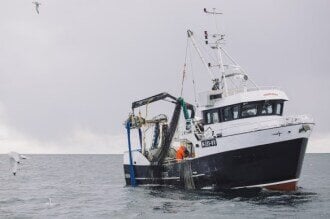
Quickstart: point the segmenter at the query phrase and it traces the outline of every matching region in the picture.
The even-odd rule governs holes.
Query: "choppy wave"
[[[307,154],[298,190],[294,192],[278,192],[256,189],[248,189],[217,191],[211,188],[198,191],[187,191],[169,187],[159,186],[147,186],[134,188],[125,186],[122,164],[122,156],[118,155],[31,155],[29,160],[24,161],[23,166],[14,177],[10,172],[7,164],[8,158],[4,155],[0,155],[0,187],[0,217],[32,217],[43,218],[48,217],[73,218],[145,218],[181,216],[188,218],[250,217],[254,218],[277,217],[330,217],[330,211],[328,207],[330,203],[330,176],[326,173],[330,163],[330,155],[311,155]]]

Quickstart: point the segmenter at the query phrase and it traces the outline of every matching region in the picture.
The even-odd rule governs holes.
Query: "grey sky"
[[[330,151],[330,129],[328,125],[330,118],[329,84],[330,78],[328,71],[330,44],[330,2],[326,0],[310,1],[272,1],[268,0],[250,1],[241,0],[229,1],[161,1],[55,0],[41,1],[40,14],[36,13],[34,6],[29,0],[1,1],[0,14],[0,101],[2,105],[2,129],[15,134],[11,135],[3,134],[2,139],[17,150],[21,149],[18,145],[24,142],[22,150],[30,153],[73,152],[109,153],[116,152],[125,146],[123,140],[119,140],[124,131],[122,124],[128,114],[131,101],[163,91],[178,95],[186,41],[186,31],[189,27],[197,34],[214,25],[210,19],[201,12],[204,7],[220,9],[224,14],[222,22],[228,40],[226,48],[248,72],[251,78],[259,85],[272,85],[279,86],[286,91],[290,99],[286,109],[287,114],[309,114],[314,117],[317,124],[313,137],[322,145],[313,151]],[[194,72],[198,80],[198,90],[206,90],[209,82],[208,75],[202,69],[198,59],[195,59]],[[1,154],[11,147],[7,146],[0,150]],[[15,142],[16,136],[22,139],[19,143]],[[80,142],[87,138],[88,144]]]

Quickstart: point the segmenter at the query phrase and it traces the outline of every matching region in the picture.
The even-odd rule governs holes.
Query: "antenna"
[[[192,31],[190,30],[187,31],[188,37],[191,41],[193,45],[211,78],[213,83],[212,90],[221,90],[226,97],[229,93],[228,81],[233,83],[232,77],[236,75],[230,72],[233,71],[239,71],[241,74],[246,76],[247,74],[227,52],[223,47],[225,42],[225,34],[221,33],[218,28],[216,16],[224,14],[223,13],[216,11],[216,7],[211,10],[204,8],[204,14],[211,15],[214,20],[216,28],[216,32],[212,33],[208,31],[203,31],[203,37],[204,43],[212,49],[216,49],[217,59],[217,63],[212,63],[208,62],[204,59],[195,39]],[[218,68],[218,72],[220,73],[220,78],[218,75],[214,75],[215,72],[211,69],[215,67]],[[258,86],[250,79],[248,80],[256,87]],[[224,64],[228,61],[234,64]],[[245,81],[246,80],[244,76]]]
[[[217,50],[218,60],[218,65],[213,65],[215,66],[219,66],[222,81],[224,85],[224,90],[226,93],[227,95],[228,91],[227,85],[226,81],[225,72],[221,50],[222,46],[220,45],[223,44],[224,38],[225,35],[220,33],[219,32],[218,26],[216,18],[216,15],[222,15],[222,13],[216,11],[216,8],[213,8],[212,11],[210,11],[205,8],[204,7],[204,12],[207,14],[211,14],[214,18],[214,20],[216,28],[217,33],[211,35],[214,38],[215,42],[211,47],[212,49],[216,49]],[[208,39],[208,32],[206,31],[204,31],[205,44],[207,45],[209,44]],[[208,64],[208,67],[214,67],[210,64]]]
[[[193,45],[205,67],[211,78],[213,83],[213,88],[216,89],[214,90],[219,89],[219,79],[214,77],[214,76],[209,67],[210,67],[208,63],[206,61],[202,55],[202,54],[197,45],[193,35],[194,35],[192,31],[191,30],[187,30],[187,34],[191,41]],[[207,35],[207,32],[204,33]]]
[[[208,32],[206,31],[204,31],[205,44],[207,45],[208,43]]]
[[[208,9],[204,8],[204,12],[207,14],[214,14],[212,15],[219,14],[223,14],[220,12],[216,12],[216,7],[215,9],[214,7],[212,12],[207,10]]]
[[[217,8],[212,8],[212,11],[208,11],[205,7],[204,9],[204,13],[213,15],[216,29],[217,32],[219,32],[217,21],[215,14],[216,15],[222,15],[222,14],[221,12],[217,12],[216,9]]]

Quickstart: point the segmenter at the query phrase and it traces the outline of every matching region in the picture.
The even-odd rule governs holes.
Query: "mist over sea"
[[[231,192],[187,191],[170,188],[143,187],[133,188],[125,186],[122,162],[122,155],[28,155],[30,159],[23,161],[16,177],[10,172],[9,159],[7,155],[0,155],[0,218],[44,218],[48,217],[71,218],[166,218],[172,217],[197,218],[214,218],[227,217],[239,218],[243,217],[254,218],[277,217],[330,218],[330,154],[307,154],[305,158],[298,191],[290,193],[247,190]]]

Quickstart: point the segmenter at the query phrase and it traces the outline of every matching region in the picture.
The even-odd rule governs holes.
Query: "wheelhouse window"
[[[206,124],[208,124],[219,123],[220,121],[220,117],[218,109],[212,109],[214,110],[209,110],[205,112],[204,111],[204,116]]]
[[[203,111],[205,124],[210,124],[229,121],[233,120],[258,116],[278,115],[282,115],[283,111],[283,100],[267,100],[261,101],[250,102],[238,104],[227,106],[220,108]]]
[[[208,112],[206,114],[206,122],[207,124],[211,124],[212,123],[211,114],[212,113]]]
[[[231,106],[228,106],[224,108],[223,107],[222,113],[223,117],[223,121],[229,121],[234,119],[238,119],[239,117],[239,105],[235,105]]]
[[[273,103],[269,101],[265,101],[265,102],[261,104],[261,113],[259,114],[264,115],[272,115],[274,112],[274,105]]]
[[[211,112],[212,123],[216,123],[220,122],[219,115],[218,111],[214,112]]]
[[[276,113],[274,114],[278,115],[282,115],[283,109],[283,103],[276,103]]]
[[[223,119],[224,121],[228,121],[232,119],[231,114],[231,107],[227,107],[223,109]]]
[[[241,118],[252,117],[257,115],[258,111],[258,104],[256,103],[244,103],[242,104],[241,113]]]
[[[233,119],[238,119],[239,117],[239,106],[237,105],[232,107]]]

